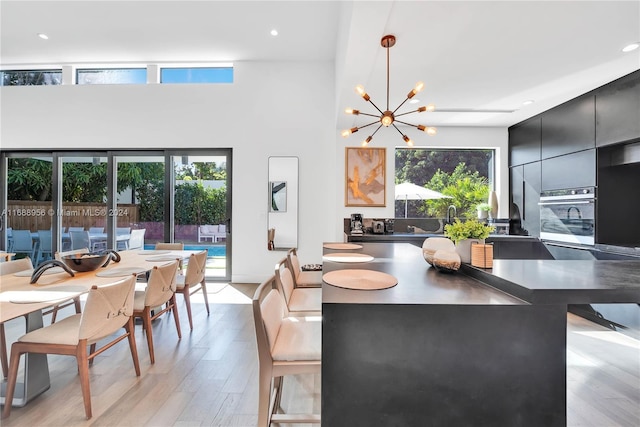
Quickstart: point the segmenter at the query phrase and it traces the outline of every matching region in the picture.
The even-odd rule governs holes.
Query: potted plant
[[[480,243],[484,243],[484,241],[495,228],[479,221],[475,219],[471,219],[463,222],[456,218],[454,223],[445,225],[444,230],[445,236],[451,239],[456,246],[456,250],[460,257],[462,262],[469,263],[471,260],[471,245],[473,242]]]
[[[478,219],[487,219],[488,215],[491,210],[491,206],[487,203],[481,203],[476,206]]]

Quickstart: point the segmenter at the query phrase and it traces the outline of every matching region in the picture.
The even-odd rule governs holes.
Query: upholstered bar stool
[[[259,361],[259,398],[258,427],[264,427],[281,423],[321,423],[320,414],[278,414],[282,392],[283,380],[284,375],[312,374],[319,373],[321,369],[321,321],[302,318],[287,317],[284,303],[275,283],[275,277],[271,276],[258,287],[252,300]]]
[[[313,287],[305,288],[296,288],[294,285],[294,280],[286,258],[284,258],[276,265],[275,272],[275,277],[277,286],[283,297],[287,308],[291,315],[320,315],[322,307],[322,289]]]
[[[287,259],[289,263],[289,268],[292,273],[294,281],[294,287],[322,287],[322,271],[303,271],[300,264],[296,249],[292,247],[287,253]]]

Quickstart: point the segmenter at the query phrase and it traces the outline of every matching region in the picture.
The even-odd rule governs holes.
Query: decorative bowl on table
[[[436,270],[440,272],[451,273],[456,271],[460,268],[461,264],[461,260],[459,255],[454,251],[441,249],[436,251],[433,257],[433,266]]]
[[[101,267],[106,267],[110,261],[119,262],[121,258],[119,254],[113,250],[104,250],[106,251],[78,253],[62,256],[60,260],[49,260],[42,263],[33,271],[30,283],[35,284],[45,271],[52,268],[59,267],[66,271],[71,277],[75,276],[74,271],[79,272],[83,272],[94,271]]]
[[[455,246],[453,242],[449,239],[444,237],[432,237],[425,239],[422,246],[423,256],[429,265],[433,265],[433,257],[436,251],[440,250],[455,251]]]
[[[93,271],[101,267],[106,267],[110,261],[119,262],[120,258],[119,254],[116,251],[110,250],[105,251],[78,253],[67,255],[61,257],[62,262],[71,269],[77,272],[84,272]]]

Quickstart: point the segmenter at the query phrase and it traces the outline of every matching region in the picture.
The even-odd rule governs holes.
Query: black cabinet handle
[[[526,198],[526,192],[525,194],[526,188],[525,182],[523,179],[522,184],[522,211],[521,215],[522,221],[526,220],[526,208],[525,204]]]

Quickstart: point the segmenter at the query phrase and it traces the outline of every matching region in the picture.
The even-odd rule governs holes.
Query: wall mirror
[[[281,157],[273,156],[268,158],[268,223],[267,229],[275,229],[274,240],[274,250],[287,250],[298,246],[298,171],[299,159],[295,157]]]

